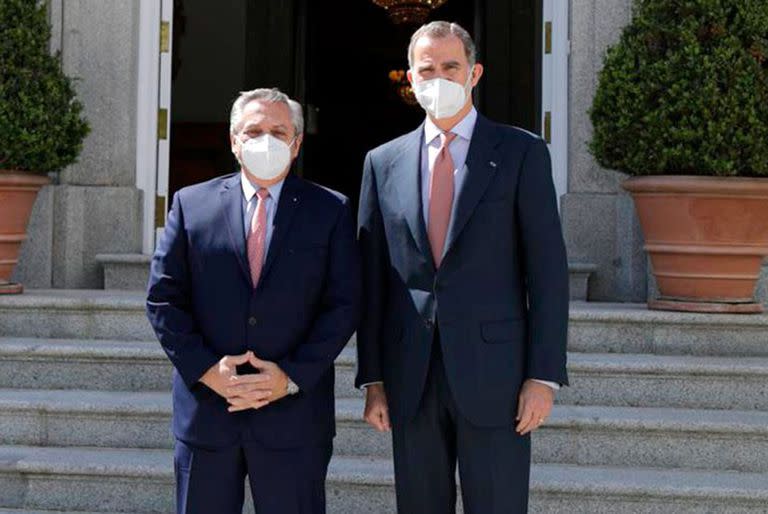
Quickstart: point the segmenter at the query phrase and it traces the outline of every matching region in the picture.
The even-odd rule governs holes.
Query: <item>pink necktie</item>
[[[268,189],[262,188],[257,191],[258,201],[251,221],[251,225],[247,241],[247,252],[253,286],[254,288],[258,285],[263,263],[265,247],[267,227],[267,219],[266,200],[270,197]]]
[[[440,135],[441,141],[441,148],[434,162],[430,180],[428,223],[427,231],[435,266],[439,268],[441,262],[450,219],[454,194],[454,164],[448,147],[457,134],[444,133]]]

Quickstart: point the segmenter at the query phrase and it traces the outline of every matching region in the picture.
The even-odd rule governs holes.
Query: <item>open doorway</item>
[[[307,132],[297,171],[305,177],[350,196],[356,204],[364,155],[370,149],[419,125],[425,116],[419,107],[407,104],[393,79],[407,69],[407,44],[415,26],[394,24],[385,11],[368,0],[341,2],[302,0],[265,0],[257,2],[242,0],[174,0],[174,6],[170,141],[169,196],[182,187],[235,171],[236,165],[228,147],[228,111],[239,90],[276,86],[305,105]],[[479,59],[487,69],[475,96],[479,110],[495,120],[520,126],[535,132],[541,132],[541,0],[450,0],[433,12],[430,18],[455,21],[472,33],[478,45]]]
[[[341,191],[357,202],[364,158],[367,151],[418,126],[424,118],[423,110],[408,96],[401,96],[398,78],[406,81],[404,74],[408,67],[407,48],[414,26],[394,24],[383,9],[367,1],[345,2],[343,15],[336,9],[328,8],[334,2],[311,2],[308,14],[310,43],[307,54],[306,101],[318,116],[317,132],[307,135],[304,172],[307,178]],[[472,1],[450,1],[433,12],[432,19],[447,19],[460,23],[471,31],[474,25],[474,6]]]

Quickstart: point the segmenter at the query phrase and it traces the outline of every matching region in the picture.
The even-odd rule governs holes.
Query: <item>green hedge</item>
[[[77,101],[70,79],[61,71],[60,55],[51,55],[49,51],[50,29],[44,4],[38,6],[34,0],[0,0],[0,168],[43,173],[58,170],[76,161],[90,127],[82,115],[83,105]]]
[[[625,29],[618,44],[608,50],[590,114],[594,127],[590,150],[603,167],[635,175],[660,175],[768,176],[768,0],[636,0],[633,21]]]

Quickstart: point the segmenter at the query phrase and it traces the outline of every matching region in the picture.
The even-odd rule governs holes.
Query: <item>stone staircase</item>
[[[103,284],[105,290],[129,290],[137,291],[145,289],[149,278],[149,270],[152,256],[143,254],[99,254],[94,257],[103,269]],[[572,300],[587,300],[589,279],[599,268],[594,264],[579,262],[569,263],[569,288]]]
[[[572,303],[571,309],[569,365],[573,386],[561,391],[553,417],[534,437],[530,512],[535,513],[768,513],[768,316],[711,316],[650,312],[638,305]],[[29,291],[26,295],[0,297],[0,513],[173,513],[172,438],[168,429],[171,412],[169,389],[170,367],[145,318],[142,293],[122,291]],[[337,360],[337,406],[338,434],[328,480],[328,511],[332,514],[389,514],[395,512],[389,437],[370,430],[361,420],[362,396],[352,388],[355,363],[354,340]]]

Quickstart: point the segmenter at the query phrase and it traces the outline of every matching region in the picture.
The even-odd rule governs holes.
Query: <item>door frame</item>
[[[140,0],[139,13],[139,31],[136,142],[136,186],[142,193],[143,212],[142,223],[142,252],[148,255],[153,253],[158,234],[164,225],[168,204],[167,200],[169,157],[171,76],[173,0]]]
[[[164,225],[168,207],[169,151],[170,131],[173,0],[140,0],[139,46],[136,143],[136,185],[143,193],[142,249],[144,254],[153,254],[159,233]],[[559,207],[568,186],[568,122],[570,41],[569,36],[569,0],[542,0],[540,124],[543,136],[547,140],[552,160],[552,171]],[[159,139],[158,114],[164,112],[165,139]],[[167,24],[163,31],[161,48],[161,24]],[[549,22],[551,31],[546,28]]]
[[[568,138],[569,70],[570,42],[569,33],[569,0],[543,0],[542,31],[541,118],[542,136],[546,139],[549,146],[552,162],[552,172],[559,206],[568,189]]]

